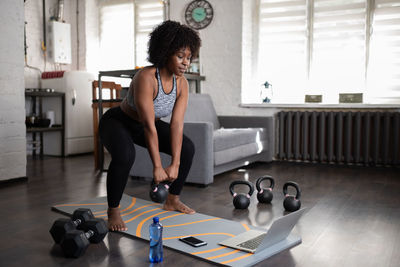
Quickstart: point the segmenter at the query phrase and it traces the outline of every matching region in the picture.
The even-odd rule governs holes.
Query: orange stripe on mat
[[[254,254],[251,253],[248,253],[244,255],[233,259],[222,262],[219,263],[224,264],[225,264],[240,260],[242,259],[250,256]]]
[[[130,205],[126,208],[120,211],[123,212],[130,209],[134,206],[136,202],[136,198],[132,197],[132,200]]]
[[[152,211],[162,209],[160,208],[156,208],[154,209],[145,211],[141,213],[140,213],[133,217],[123,222],[127,223],[130,222],[134,220],[138,217],[144,214]]]
[[[177,216],[184,215],[184,213],[177,213],[179,214],[174,214],[169,216],[163,217],[165,218],[160,218],[160,221],[173,217]]]
[[[125,216],[133,213],[136,211],[146,207],[157,205],[160,205],[156,203],[152,203],[152,204],[145,205],[141,207],[136,208],[136,209],[123,214],[121,214],[121,216]]]
[[[158,204],[147,204],[149,205],[145,205],[137,208],[133,210],[123,214],[121,214],[121,216],[125,216],[135,212],[138,210],[142,209],[146,207],[157,205]],[[96,216],[98,217],[106,217],[107,215],[108,214],[105,214],[101,215]]]
[[[195,236],[212,235],[226,235],[232,237],[234,237],[234,235],[229,233],[204,233],[200,234],[192,234],[189,236]],[[182,235],[184,236],[179,236],[171,237],[163,238],[163,240],[175,239],[188,236],[189,235]]]
[[[228,248],[226,247],[222,246],[220,247],[208,250],[202,251],[191,253],[193,255],[203,254],[216,251]],[[247,231],[251,229],[246,225],[247,224],[242,223],[243,226]],[[238,250],[236,250],[232,252],[228,252],[230,253],[233,253],[234,252]],[[223,257],[220,255],[218,256],[214,256],[217,257]],[[224,255],[231,255],[229,254],[221,254]]]
[[[204,251],[201,251],[192,253],[190,254],[195,255],[207,253],[216,251],[227,248],[225,247],[219,247],[217,248]]]
[[[154,218],[152,217],[165,213],[170,211],[163,211],[158,213],[157,213],[150,216],[144,219],[139,223],[137,228],[136,231],[136,235],[137,237],[141,237],[141,229],[144,223],[149,219]]]
[[[120,211],[123,212],[130,209],[135,205],[136,199],[137,198],[132,197],[132,200],[130,205],[126,208]],[[97,214],[107,212],[107,208],[106,210],[94,212],[93,214]],[[106,216],[104,215],[98,215],[101,216]]]
[[[233,254],[234,254],[240,251],[241,250],[236,250],[226,253],[210,257],[206,258],[207,259],[209,260],[218,258],[226,256]]]
[[[222,246],[217,248],[204,251],[201,251],[192,253],[190,254],[195,255],[202,254],[212,252],[227,248]],[[238,252],[240,250],[235,250],[224,254],[222,254],[215,256],[207,258],[208,259],[213,259],[230,255]],[[246,225],[247,224],[242,223],[243,226],[247,231],[251,229]]]
[[[96,215],[98,214],[107,212],[107,209],[105,210],[94,212],[92,213]],[[106,216],[104,215],[97,215],[100,216]]]
[[[243,227],[247,230],[245,231],[249,231],[251,229],[247,226],[249,225],[247,225],[243,223],[242,222]]]
[[[165,225],[163,226],[164,228],[173,227],[181,226],[186,225],[198,223],[209,221],[221,219],[219,218],[211,218],[213,219],[208,219],[197,221],[190,222],[181,224],[173,225],[167,225],[167,226]]]

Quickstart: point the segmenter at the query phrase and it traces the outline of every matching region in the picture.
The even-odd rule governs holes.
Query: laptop
[[[306,209],[304,208],[286,215],[279,218],[274,221],[271,226],[267,232],[256,230],[250,230],[242,233],[236,236],[222,241],[218,244],[225,246],[233,248],[252,253],[256,253],[265,249],[287,238],[290,233]]]

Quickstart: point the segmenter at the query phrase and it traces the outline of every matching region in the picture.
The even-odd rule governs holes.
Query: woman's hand
[[[172,182],[177,179],[177,178],[179,171],[179,165],[169,165],[165,170],[168,176],[168,179],[171,183]]]
[[[166,171],[163,167],[154,167],[153,170],[153,177],[156,184],[158,184],[164,181],[169,180],[169,177]]]

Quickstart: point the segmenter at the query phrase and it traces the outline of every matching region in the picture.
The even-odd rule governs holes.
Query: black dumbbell
[[[56,243],[60,243],[65,234],[70,231],[74,230],[80,225],[91,219],[95,218],[90,209],[80,208],[76,210],[75,210],[72,216],[72,219],[64,218],[57,219],[53,224],[50,230],[49,231],[55,242]]]
[[[98,243],[102,241],[108,232],[107,223],[102,219],[90,219],[81,226],[83,230],[73,230],[66,233],[63,238],[61,242],[61,247],[66,257],[72,257],[77,258],[83,255],[90,243]]]

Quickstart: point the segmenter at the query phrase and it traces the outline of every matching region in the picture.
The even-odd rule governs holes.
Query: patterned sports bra
[[[163,88],[159,70],[160,69],[156,68],[156,73],[158,84],[158,89],[156,97],[153,100],[155,118],[160,118],[165,117],[171,114],[176,100],[177,89],[176,78],[173,74],[173,87],[170,93],[166,94]],[[136,107],[134,103],[134,99],[133,92],[128,92],[126,97],[126,101],[133,110],[137,111]]]

